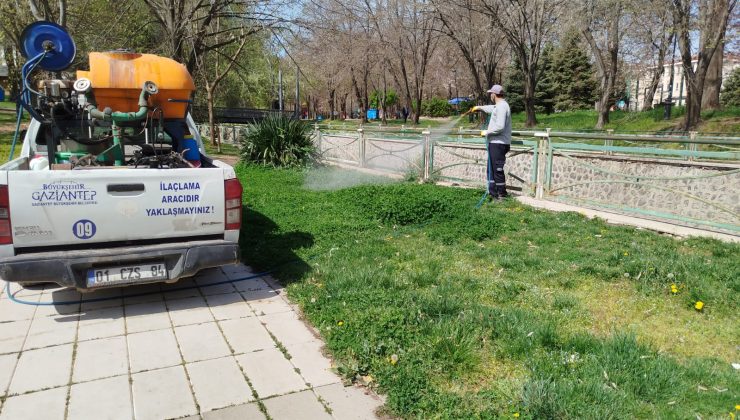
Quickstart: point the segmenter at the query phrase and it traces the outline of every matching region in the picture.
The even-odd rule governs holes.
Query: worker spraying
[[[512,127],[510,107],[504,98],[505,94],[502,86],[497,84],[492,86],[488,91],[494,104],[490,105],[473,107],[470,111],[483,111],[491,115],[487,129],[482,131],[481,135],[486,137],[488,152],[487,177],[487,193],[492,200],[501,200],[507,196],[504,167],[506,159],[506,154],[510,151]]]

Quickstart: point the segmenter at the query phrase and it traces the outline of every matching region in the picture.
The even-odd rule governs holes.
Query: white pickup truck
[[[50,282],[82,290],[110,286],[161,281],[172,281],[195,274],[202,269],[236,262],[238,258],[238,242],[241,219],[242,188],[232,167],[220,161],[211,160],[208,168],[128,169],[98,168],[67,170],[31,170],[28,163],[39,150],[35,147],[41,125],[33,119],[26,133],[20,157],[0,166],[0,278],[23,284]]]
[[[195,275],[200,269],[234,263],[239,259],[238,243],[242,212],[242,187],[232,167],[205,154],[199,134],[183,100],[168,102],[154,83],[149,82],[132,96],[129,89],[95,89],[95,82],[83,78],[74,83],[55,80],[42,82],[38,89],[44,100],[37,109],[47,109],[45,121],[32,120],[25,134],[20,156],[0,167],[0,279],[25,285],[33,283],[50,282],[84,291],[115,286],[176,280]],[[138,113],[97,110],[94,97],[120,100],[120,91],[140,107]],[[117,66],[132,65],[125,60],[138,60],[139,56],[131,58],[113,56]],[[170,106],[165,112],[176,112],[179,118],[169,118],[160,109]]]

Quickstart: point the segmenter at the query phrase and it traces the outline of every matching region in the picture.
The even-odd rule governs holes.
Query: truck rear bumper
[[[223,240],[206,240],[152,245],[55,252],[46,252],[23,254],[12,257],[0,258],[0,278],[10,282],[30,283],[39,282],[49,282],[68,287],[87,289],[87,270],[94,267],[145,264],[149,262],[164,262],[167,268],[169,280],[173,280],[194,275],[199,271],[206,268],[235,263],[238,261],[238,247],[236,243]],[[136,281],[131,282],[110,284],[111,287],[143,283]]]

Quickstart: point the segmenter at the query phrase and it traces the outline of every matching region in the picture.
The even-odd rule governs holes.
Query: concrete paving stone
[[[126,329],[129,334],[131,333],[154,330],[171,328],[171,322],[164,302],[161,301],[138,304],[124,306],[125,314]]]
[[[226,283],[222,284],[210,284],[201,286],[200,289],[203,295],[214,295],[225,294],[236,293],[236,291],[232,284]]]
[[[28,331],[31,324],[30,320],[0,323],[0,354],[11,353],[15,353],[21,350]]]
[[[0,299],[0,323],[4,323],[13,321],[28,320],[33,318],[36,310],[37,306],[16,303],[8,299]],[[41,295],[25,297],[24,300],[35,302],[38,302]]]
[[[176,300],[168,301],[167,305],[173,325],[178,326],[188,325],[214,321],[214,319],[203,297],[191,297]]]
[[[22,353],[11,382],[8,394],[18,394],[66,385],[69,380],[72,364],[73,344],[62,345],[27,351]]]
[[[232,354],[218,327],[215,322],[201,324],[176,327],[175,332],[183,358],[187,363],[222,357]]]
[[[123,336],[115,337],[82,342],[78,342],[76,353],[73,375],[73,382],[82,382],[87,381],[124,374],[128,374],[128,355],[126,345],[126,338]]]
[[[175,418],[198,414],[183,366],[176,366],[167,368],[133,374],[132,383],[134,415],[137,420],[158,420],[166,418]]]
[[[94,339],[111,337],[125,334],[125,322],[123,314],[123,307],[107,308],[87,311],[80,315],[78,337],[78,341],[82,341]]]
[[[259,406],[255,403],[248,403],[204,413],[202,414],[203,420],[264,420],[267,418],[260,410]]]
[[[212,313],[216,320],[221,320],[234,319],[253,316],[255,315],[242,297],[236,291],[228,294],[222,294],[207,296],[205,298],[210,308]]]
[[[299,319],[297,314],[291,311],[261,316],[258,317],[266,326],[269,331],[276,337],[278,341],[284,345],[303,343],[315,340],[316,338],[306,325]]]
[[[101,289],[85,293],[82,297],[81,310],[84,311],[99,309],[122,306],[123,305],[122,292],[122,287],[113,287],[111,288]]]
[[[77,333],[78,315],[69,315],[71,316],[53,317],[35,317],[32,321],[23,349],[27,350],[74,342]]]
[[[251,389],[247,383],[238,364],[233,356],[187,364],[185,364],[195,396],[197,402],[202,412],[244,403],[254,400]]]
[[[286,345],[286,349],[291,356],[291,363],[300,370],[301,375],[307,383],[314,387],[341,382],[341,378],[331,370],[331,361],[321,353],[322,343],[317,340],[302,343]]]
[[[51,316],[55,317],[64,316],[76,315],[80,313],[80,304],[64,304],[62,305],[56,304],[54,305],[44,305],[38,306],[35,317],[46,317]],[[41,302],[52,302],[52,299],[47,299],[42,296]]]
[[[19,298],[23,298],[36,295],[42,294],[47,285],[48,284],[43,284],[25,287],[21,286],[16,283],[11,283],[10,288],[10,292],[14,297]],[[3,288],[5,286],[3,283]]]
[[[249,353],[242,355],[236,356],[237,360],[244,370],[252,385],[258,394],[260,398],[267,398],[273,396],[299,391],[308,388],[303,380],[295,371],[293,366],[278,349],[273,348],[256,352]]]
[[[231,320],[219,321],[222,331],[228,342],[236,354],[275,348],[275,343],[260,321],[255,317],[242,318]]]
[[[253,294],[257,294],[256,292],[268,290],[273,290],[265,281],[260,278],[255,278],[248,280],[234,282],[233,284],[236,289],[241,292],[252,292]]]
[[[197,285],[206,285],[215,283],[219,283],[228,279],[224,273],[218,268],[212,268],[200,271],[194,279]]]
[[[128,335],[128,347],[131,372],[137,372],[156,369],[178,365],[182,361],[173,330],[169,329],[164,329],[131,334]]]
[[[161,284],[161,289],[166,300],[170,300],[201,296],[198,286],[194,279],[191,278],[187,279],[182,279],[175,283],[168,284],[166,283]]]
[[[330,408],[334,417],[338,419],[367,420],[377,418],[375,411],[384,404],[377,396],[362,388],[354,385],[346,387],[341,384],[333,384],[315,388],[313,389],[324,401]]]
[[[291,307],[283,297],[275,291],[273,291],[271,296],[266,297],[259,299],[245,298],[251,307],[257,315],[265,315],[292,311]]]
[[[79,384],[72,384],[68,406],[68,419],[127,420],[134,418],[131,405],[130,386],[127,374],[123,375]]]
[[[221,266],[221,269],[228,278],[232,280],[249,276],[256,274],[252,269],[248,267],[243,264],[237,263],[238,264],[233,264]]]
[[[0,356],[0,397],[4,396],[8,387],[9,383],[18,360],[18,354],[8,354]]]
[[[127,305],[150,302],[159,301],[163,301],[163,296],[161,292],[161,285],[158,283],[154,283],[150,284],[131,286],[124,289],[123,294],[124,304]]]
[[[65,417],[65,409],[68,387],[65,386],[38,392],[35,392],[8,398],[3,405],[0,414],[0,420],[63,420]]]
[[[325,408],[319,401],[316,395],[310,390],[300,392],[281,396],[269,399],[263,401],[267,412],[273,420],[283,420],[306,419],[319,420],[324,419],[331,420],[332,418]]]
[[[74,288],[62,287],[52,287],[48,288],[45,288],[42,293],[42,301],[49,302],[59,302],[74,301],[78,301],[82,299],[82,295]]]

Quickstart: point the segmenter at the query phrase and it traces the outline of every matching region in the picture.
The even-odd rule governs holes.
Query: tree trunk
[[[710,61],[709,67],[707,71],[702,98],[702,109],[720,109],[720,93],[722,82],[723,52],[724,54],[724,42],[721,41],[714,53]]]
[[[330,113],[330,120],[335,120],[335,89],[330,89],[329,92],[329,98],[328,102]]]
[[[207,105],[209,124],[209,133],[211,137],[211,144],[217,147],[217,150],[220,154],[221,150],[220,133],[218,132],[218,128],[215,122],[213,88],[206,84]]]
[[[597,129],[604,129],[605,124],[609,123],[609,100],[611,96],[611,88],[608,81],[602,81],[602,87],[603,91],[597,105],[598,118],[597,123],[595,127]]]
[[[416,105],[415,109],[413,113],[413,121],[415,125],[419,125],[421,110],[421,106],[422,100],[420,95],[416,99],[415,103]]]
[[[530,66],[526,66],[530,68],[522,68],[525,77],[524,84],[524,102],[526,117],[525,126],[528,128],[535,127],[537,123],[535,108],[536,70]]]
[[[649,85],[643,100],[642,111],[647,111],[651,109],[653,102],[655,93],[660,82],[664,71],[663,65],[663,61],[659,60],[658,66],[653,73],[650,85]]]

